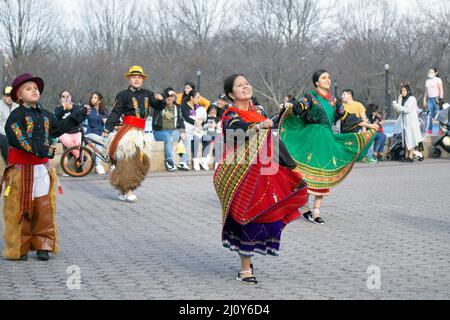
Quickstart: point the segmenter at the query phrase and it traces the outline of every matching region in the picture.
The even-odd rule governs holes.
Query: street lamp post
[[[336,80],[334,83],[335,98],[336,97],[338,96],[338,84]]]
[[[198,91],[202,90],[200,89],[201,85],[201,78],[202,74],[201,70],[198,70],[197,73],[197,91]]]
[[[391,115],[390,94],[389,96],[389,74],[390,66],[391,65],[387,64],[385,66],[385,103],[387,114],[388,119],[390,119]]]

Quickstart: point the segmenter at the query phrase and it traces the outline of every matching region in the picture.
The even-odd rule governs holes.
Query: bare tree
[[[423,23],[422,24],[425,36],[427,40],[427,46],[428,68],[433,66],[440,69],[440,75],[449,90],[450,90],[450,0],[440,1],[434,1],[427,2],[425,6],[421,1],[416,0],[422,14]]]
[[[52,42],[52,37],[55,33],[59,25],[58,15],[56,15],[51,1],[47,0],[0,0],[0,34],[13,60],[16,71],[21,69],[23,59],[33,55],[42,55],[48,53]]]
[[[309,82],[305,81],[313,69],[324,62],[327,50],[323,50],[323,44],[327,43],[327,36],[321,32],[321,22],[324,17],[320,15],[319,6],[317,2],[310,0],[293,1],[289,0],[274,1],[266,0],[251,0],[242,5],[240,19],[241,25],[235,29],[234,34],[241,50],[240,56],[251,66],[250,70],[257,78],[255,89],[257,93],[265,98],[271,103],[278,105],[287,93],[298,93],[304,90]],[[252,19],[248,19],[251,14]]]
[[[350,2],[337,13],[338,36],[342,49],[336,52],[333,68],[340,77],[339,81],[347,87],[355,88],[358,97],[365,102],[372,101],[384,92],[384,66],[388,63],[392,65],[393,50],[393,46],[397,45],[393,40],[398,22],[398,9],[395,4],[387,0],[362,0]]]
[[[170,3],[171,12],[176,20],[181,30],[183,30],[183,38],[188,41],[194,41],[200,50],[205,49],[205,45],[208,39],[214,38],[217,34],[221,33],[229,20],[228,19],[228,15],[230,11],[230,6],[228,2],[223,0],[189,0],[181,1],[171,0]]]
[[[116,57],[126,56],[135,45],[141,40],[140,36],[142,33],[139,27],[143,18],[140,14],[140,6],[136,0],[131,1],[125,0],[84,0],[82,9],[83,13],[84,28],[89,38],[89,45],[92,50],[96,49],[111,56]]]
[[[3,69],[8,81],[20,70],[38,74],[46,80],[46,90],[43,100],[51,105],[56,105],[58,91],[69,88],[77,98],[85,101],[90,91],[100,90],[109,103],[126,84],[123,74],[131,64],[141,64],[151,76],[146,86],[158,91],[169,85],[179,90],[186,80],[195,81],[197,69],[202,71],[202,96],[212,98],[222,90],[223,80],[228,74],[242,72],[250,78],[258,96],[270,110],[287,94],[300,94],[312,87],[311,74],[318,68],[327,68],[340,87],[352,87],[362,102],[384,104],[384,64],[391,64],[389,92],[396,95],[400,82],[410,82],[418,99],[423,93],[427,68],[437,66],[446,87],[446,95],[450,94],[450,0],[416,0],[419,6],[404,7],[400,10],[388,0],[350,0],[337,2],[304,0],[187,0],[183,2],[174,0],[131,1],[123,0],[83,0],[79,2],[82,17],[73,17],[75,24],[58,22],[62,9],[52,5],[54,0],[0,0],[0,37],[5,45],[0,48],[8,62]]]

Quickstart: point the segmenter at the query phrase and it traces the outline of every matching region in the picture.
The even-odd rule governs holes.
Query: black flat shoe
[[[22,256],[21,256],[19,260],[22,261],[27,261],[28,259],[28,255],[24,255]]]
[[[37,254],[38,260],[43,261],[47,261],[49,260],[49,256],[48,251],[37,251]]]
[[[314,223],[314,219],[313,218],[312,213],[313,212],[309,211],[305,213],[304,212],[303,216],[306,220],[312,223]]]
[[[238,275],[239,276],[235,279],[238,281],[245,284],[256,285],[258,283],[256,279],[257,278],[253,276],[242,278],[241,275],[243,273],[239,272]]]
[[[320,217],[316,217],[318,218],[314,219],[314,222],[317,224],[322,224],[320,225],[325,224],[324,220]]]

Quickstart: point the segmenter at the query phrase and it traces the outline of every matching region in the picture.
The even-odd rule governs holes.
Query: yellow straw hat
[[[139,75],[143,77],[145,81],[146,78],[147,80],[148,75],[144,73],[144,71],[142,67],[138,66],[132,66],[131,68],[130,66],[129,72],[123,75],[128,79],[134,75]]]

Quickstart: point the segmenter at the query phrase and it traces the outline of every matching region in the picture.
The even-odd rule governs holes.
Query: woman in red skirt
[[[288,224],[301,216],[298,209],[306,203],[307,195],[307,188],[298,173],[292,171],[296,166],[283,144],[272,135],[273,121],[267,118],[262,110],[252,105],[253,88],[243,75],[233,75],[225,80],[224,88],[227,95],[234,103],[222,116],[225,142],[225,150],[224,159],[215,172],[214,183],[223,211],[223,225],[222,240],[225,247],[239,253],[241,260],[241,269],[236,280],[249,284],[257,284],[251,259],[256,254],[279,256],[281,233]]]

